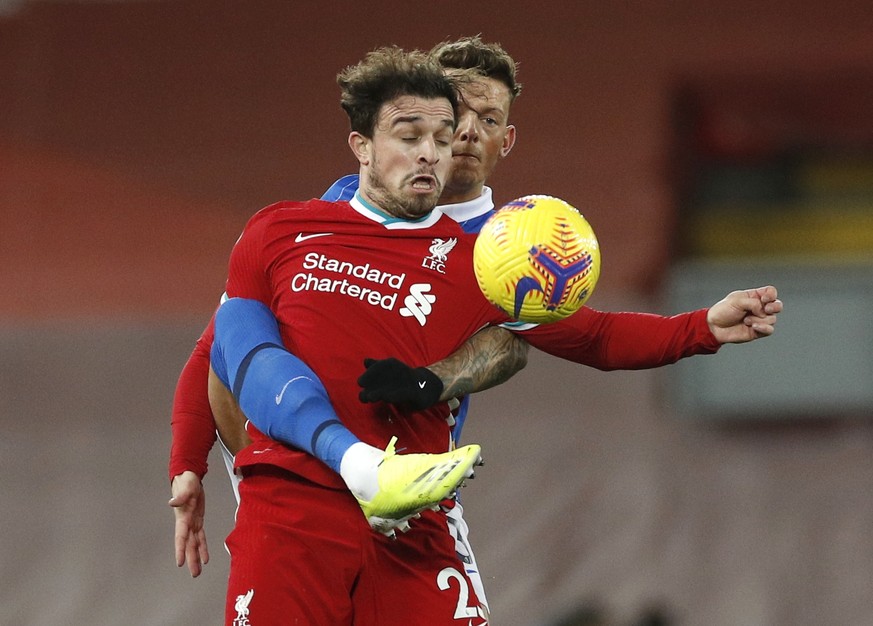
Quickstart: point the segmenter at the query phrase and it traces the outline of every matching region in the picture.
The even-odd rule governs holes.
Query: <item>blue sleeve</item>
[[[354,197],[359,185],[359,177],[356,173],[342,177],[333,183],[324,193],[321,197],[322,200],[331,201],[347,201]]]

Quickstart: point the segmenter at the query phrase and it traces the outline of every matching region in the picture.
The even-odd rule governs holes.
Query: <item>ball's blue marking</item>
[[[514,313],[513,317],[518,319],[524,300],[528,293],[535,291],[542,291],[542,288],[538,281],[533,277],[529,276],[524,276],[516,284],[515,292]]]

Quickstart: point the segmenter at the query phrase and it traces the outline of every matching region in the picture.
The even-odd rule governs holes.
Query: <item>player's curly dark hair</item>
[[[500,81],[508,87],[511,102],[520,94],[522,86],[517,80],[517,74],[518,64],[504,48],[498,43],[485,43],[480,36],[476,35],[452,40],[447,40],[433,47],[429,53],[443,68],[452,69],[473,70],[483,75]]]
[[[379,112],[382,105],[399,96],[408,95],[430,98],[445,98],[450,101],[456,118],[458,104],[456,90],[453,80],[445,76],[440,65],[426,53],[418,50],[406,51],[396,46],[389,46],[370,51],[357,65],[347,67],[338,74],[337,81],[341,89],[341,105],[348,115],[352,130],[372,138]]]

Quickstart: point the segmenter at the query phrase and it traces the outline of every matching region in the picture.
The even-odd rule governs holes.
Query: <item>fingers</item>
[[[209,554],[208,547],[206,539],[205,531],[201,529],[201,531],[197,534],[199,535],[198,539],[199,553],[199,560],[202,565],[206,565],[209,561]]]
[[[751,306],[746,309],[753,314],[743,319],[745,325],[752,328],[759,336],[768,336],[774,334],[777,315],[783,311],[783,303],[778,298],[778,292],[774,286],[765,286],[746,292],[751,296],[750,301]]]
[[[765,304],[777,300],[778,296],[778,292],[774,286],[769,285],[767,286],[761,287],[751,290],[750,296],[756,297]]]
[[[186,561],[189,572],[193,578],[198,577],[202,571],[202,566],[198,557],[197,549],[195,545],[193,545],[193,541],[189,541],[186,550]]]
[[[751,313],[755,316],[763,316],[765,313],[765,304],[762,297],[757,289],[735,292],[736,296],[733,305],[739,309]]]
[[[773,315],[780,313],[783,309],[783,305],[782,301],[778,299],[778,292],[774,286],[768,286],[755,289],[750,295],[761,302],[760,314]]]
[[[764,312],[769,315],[775,315],[782,312],[783,308],[783,304],[781,300],[776,299],[772,301],[765,303],[764,308]]]
[[[206,562],[202,560],[199,533],[190,533],[186,545],[186,560],[190,574],[195,578],[202,573],[202,565]]]
[[[176,566],[181,567],[186,564],[193,578],[199,576],[202,571],[202,566],[208,563],[209,555],[205,532],[202,527],[195,531],[189,523],[189,516],[184,517],[180,516],[176,522],[174,537],[174,547]]]
[[[782,302],[778,299],[778,293],[775,287],[771,286],[767,286],[743,291],[733,292],[734,299],[733,304],[734,306],[747,311],[759,317],[778,314],[782,311],[783,306]]]
[[[177,567],[180,567],[186,563],[186,552],[189,535],[188,525],[186,519],[177,519],[176,521],[174,537],[174,549],[175,559]]]
[[[767,314],[767,310],[765,306],[765,315],[748,315],[743,320],[744,325],[752,329],[760,337],[771,336],[775,331],[775,325],[777,321],[777,314],[781,309],[781,302],[777,301],[769,305],[773,313]]]
[[[772,323],[766,323],[754,318],[747,318],[746,325],[750,327],[759,337],[763,337],[772,335],[776,329]]]

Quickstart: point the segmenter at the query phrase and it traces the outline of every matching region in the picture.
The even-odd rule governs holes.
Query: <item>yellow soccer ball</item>
[[[479,286],[486,298],[516,320],[533,323],[547,323],[563,319],[580,309],[592,294],[600,273],[601,258],[598,242],[591,226],[578,210],[561,199],[544,195],[529,195],[510,202],[502,207],[483,225],[474,246],[474,270]]]

